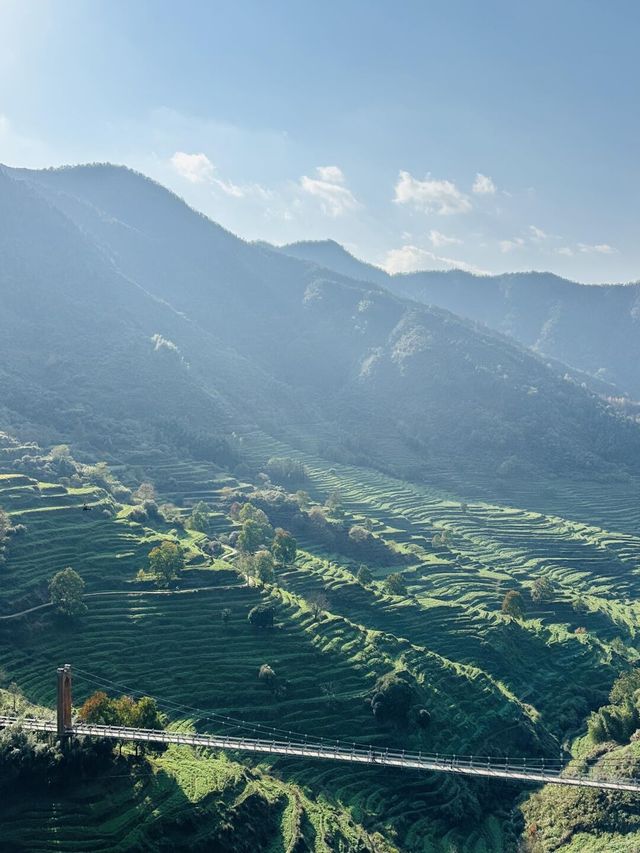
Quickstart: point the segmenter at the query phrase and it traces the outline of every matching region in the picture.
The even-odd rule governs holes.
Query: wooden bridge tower
[[[67,737],[72,724],[72,689],[71,665],[67,664],[57,668],[57,733],[59,737]]]

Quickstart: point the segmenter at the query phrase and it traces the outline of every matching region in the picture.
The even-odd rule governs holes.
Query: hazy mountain
[[[225,459],[224,435],[253,424],[341,459],[373,464],[414,477],[547,475],[568,470],[608,470],[611,465],[634,465],[640,449],[640,428],[607,409],[598,399],[519,346],[445,312],[394,296],[375,284],[360,282],[264,247],[247,244],[194,211],[165,189],[136,173],[107,165],[42,171],[7,170],[0,177],[0,253],[2,257],[0,340],[3,416],[12,425],[30,426],[101,448],[167,440]]]
[[[282,247],[282,251],[296,257],[309,260],[323,267],[379,284],[399,295],[444,308],[462,316],[479,321],[514,338],[539,353],[553,357],[615,385],[636,398],[640,398],[640,284],[616,285],[581,285],[548,273],[532,272],[479,277],[460,270],[418,272],[391,276],[379,268],[359,261],[333,241],[301,242]]]

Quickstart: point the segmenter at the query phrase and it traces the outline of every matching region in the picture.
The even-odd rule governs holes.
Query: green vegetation
[[[108,166],[35,173],[0,170],[2,280],[11,283],[0,313],[0,507],[1,572],[0,657],[3,707],[18,714],[55,703],[55,667],[68,660],[75,667],[74,702],[86,718],[275,737],[293,733],[334,743],[461,754],[556,758],[564,747],[593,772],[606,772],[610,755],[635,771],[640,701],[632,667],[639,662],[640,510],[637,501],[640,443],[639,426],[555,365],[458,318],[236,239],[140,176]],[[505,853],[525,844],[567,846],[584,830],[607,839],[635,835],[633,809],[605,809],[606,799],[563,799],[544,790],[520,801],[525,833],[517,815],[519,788],[470,779],[282,757],[222,756],[181,748],[141,758],[127,745],[98,768],[88,758],[79,777],[33,788],[28,799],[8,788],[2,802],[2,840],[9,849],[81,851],[112,850],[368,851]],[[5,755],[38,774],[39,742],[11,731]],[[44,747],[45,763],[64,764],[55,745]]]
[[[58,612],[65,616],[72,618],[77,617],[85,613],[87,609],[83,599],[85,584],[79,574],[69,567],[56,573],[49,582],[49,591],[52,603]]]
[[[149,554],[149,568],[159,586],[166,586],[172,581],[176,579],[184,567],[184,555],[181,547],[178,543],[166,540],[151,550]]]
[[[510,590],[506,592],[502,604],[501,609],[504,614],[516,619],[522,619],[525,613],[524,602],[521,593],[515,590]]]
[[[115,698],[111,698],[103,691],[97,691],[87,698],[78,711],[79,720],[92,724],[112,725],[151,729],[160,729],[164,727],[164,718],[159,711],[155,700],[144,696],[137,700],[125,695]]]
[[[277,586],[268,592],[243,586],[228,563],[214,561],[197,550],[198,540],[182,529],[179,542],[186,558],[181,580],[186,587],[214,587],[198,594],[149,596],[135,579],[139,568],[146,567],[149,549],[167,541],[166,534],[130,521],[126,508],[110,518],[80,514],[83,492],[32,488],[34,481],[12,475],[0,481],[0,499],[16,522],[28,518],[32,538],[46,532],[55,556],[57,539],[70,543],[76,534],[86,570],[87,592],[132,587],[133,594],[90,599],[89,613],[73,629],[52,623],[47,615],[8,623],[2,664],[36,702],[54,702],[52,674],[73,642],[73,659],[84,669],[154,696],[265,725],[368,743],[450,751],[452,741],[464,753],[557,754],[556,740],[606,700],[617,669],[613,650],[608,664],[602,660],[621,630],[613,619],[625,618],[625,608],[613,614],[596,579],[607,565],[610,588],[629,583],[628,563],[640,549],[632,535],[617,535],[534,513],[474,504],[463,514],[459,502],[363,470],[343,469],[332,473],[309,457],[306,462],[311,485],[325,495],[340,482],[347,524],[369,525],[403,565],[375,563],[364,587],[355,576],[361,565],[348,556],[325,551],[313,540],[298,537],[297,562],[278,568]],[[273,761],[289,785],[304,784],[313,798],[322,790],[351,803],[356,819],[405,850],[417,836],[466,845],[474,837],[493,852],[515,835],[508,818],[512,800],[467,782],[434,776],[432,780],[407,774],[385,780],[373,772],[330,765],[321,774],[317,764]],[[155,465],[159,494],[177,504],[188,493],[211,508],[211,533],[224,538],[242,523],[228,517],[236,487],[204,465],[166,460]],[[533,583],[540,570],[523,543],[537,540],[539,559],[556,584],[553,600],[529,604],[529,619],[514,634],[505,620],[497,621],[506,588]],[[48,572],[47,559],[21,561],[27,539],[14,539],[6,566],[9,610],[18,602],[31,603],[17,580],[25,565],[31,573]],[[398,714],[373,714],[371,700],[397,673],[411,695]],[[394,840],[381,821],[366,822],[367,800],[372,795],[400,833]],[[403,575],[410,599],[386,595],[383,580],[395,571]],[[444,524],[450,532],[447,551],[431,546],[432,529]],[[27,657],[43,631],[48,632],[47,661]],[[255,676],[264,662],[276,673],[277,691]],[[579,589],[587,608],[577,618],[570,602]],[[590,627],[587,642],[573,634],[576,618]],[[78,679],[75,702],[84,702],[91,694]],[[143,646],[154,651],[137,660],[126,649]],[[123,556],[105,561],[94,562],[108,548]],[[573,568],[578,559],[583,572],[593,572],[578,579]],[[216,727],[214,722],[200,722],[205,731]],[[618,569],[610,554],[622,554]],[[478,809],[487,816],[478,825]]]
[[[297,550],[297,544],[295,538],[289,533],[281,528],[276,528],[275,535],[271,550],[274,558],[277,563],[283,566],[289,565],[295,562]]]
[[[393,572],[386,577],[384,584],[385,589],[390,593],[394,595],[402,596],[407,594],[407,585],[402,574],[397,572]]]

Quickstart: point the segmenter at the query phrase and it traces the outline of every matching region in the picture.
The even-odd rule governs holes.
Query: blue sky
[[[303,239],[335,238],[359,256],[394,271],[457,267],[490,272],[543,268],[585,282],[640,279],[640,100],[637,46],[640,6],[633,0],[606,3],[589,0],[459,0],[408,2],[377,0],[234,0],[230,2],[135,0],[0,0],[0,162],[36,167],[90,161],[122,162],[164,183],[196,207],[243,237],[280,243]]]

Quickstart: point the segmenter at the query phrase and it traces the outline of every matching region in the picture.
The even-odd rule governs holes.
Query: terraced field
[[[319,499],[338,488],[344,508],[356,520],[369,519],[377,533],[412,557],[409,565],[371,565],[375,581],[365,588],[354,581],[354,562],[304,539],[296,564],[280,574],[277,587],[262,589],[242,585],[230,565],[209,566],[192,535],[185,536],[193,561],[181,585],[208,588],[200,592],[151,596],[133,582],[152,544],[167,533],[129,522],[126,509],[113,518],[100,514],[111,498],[99,490],[40,483],[7,470],[0,480],[0,504],[29,529],[25,535],[11,539],[6,565],[2,566],[4,613],[41,601],[45,582],[56,569],[71,564],[85,576],[89,593],[110,591],[123,593],[90,599],[88,616],[75,625],[64,624],[48,609],[0,625],[0,665],[33,702],[54,703],[54,666],[70,660],[76,667],[76,703],[101,685],[122,691],[129,687],[161,698],[171,718],[205,730],[271,727],[351,742],[387,744],[459,754],[557,755],[562,741],[581,725],[588,711],[602,703],[616,674],[636,652],[640,540],[631,533],[530,510],[477,502],[465,507],[457,498],[365,470],[327,464],[258,435],[245,437],[244,453],[258,467],[271,455],[299,455],[310,472],[309,491]],[[302,795],[318,850],[325,843],[311,813],[341,815],[348,805],[354,823],[381,834],[402,850],[445,851],[456,849],[478,853],[511,849],[516,831],[509,816],[517,789],[439,777],[278,760],[270,770],[291,785],[278,801],[283,817],[296,811]],[[209,464],[168,459],[159,454],[135,459],[135,481],[152,480],[161,496],[185,508],[202,499],[214,509],[213,530],[227,533],[232,525],[226,513],[229,489],[247,489]],[[410,673],[433,717],[426,732],[379,727],[367,702],[378,676],[395,669]],[[80,849],[104,849],[107,822],[136,826],[137,804],[125,811],[123,800],[130,782],[115,783],[103,812],[91,813],[79,802],[70,822],[91,827],[91,845]],[[181,764],[208,758],[180,758],[171,780],[137,788],[152,802],[193,803]],[[277,607],[275,630],[253,630],[247,622],[247,610],[266,597]],[[528,619],[516,624],[499,613],[505,590],[521,589],[527,602]],[[551,577],[557,587],[551,601],[535,605],[527,592],[537,576]],[[404,598],[387,594],[380,583],[389,572],[401,568],[409,584]],[[276,698],[256,677],[261,663],[271,664],[283,688]],[[328,595],[327,615],[316,621],[304,599],[320,589]],[[433,534],[447,530],[447,545],[432,543]],[[134,468],[127,463],[117,472],[124,482]],[[146,823],[135,828],[147,840],[153,835]],[[232,611],[228,626],[219,618],[223,607]],[[95,504],[95,512],[81,513],[84,500]],[[218,715],[230,716],[237,722],[223,724]]]

